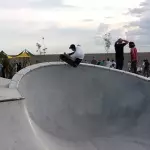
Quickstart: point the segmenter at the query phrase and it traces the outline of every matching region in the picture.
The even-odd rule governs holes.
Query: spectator
[[[0,77],[2,77],[2,72],[3,66],[0,62]]]
[[[39,63],[41,62],[38,60],[36,60],[36,64]],[[59,60],[60,61],[61,61],[60,57]]]
[[[27,67],[31,65],[30,61],[27,61],[26,65],[24,66]]]
[[[95,57],[93,57],[93,61],[92,59],[91,64],[96,65],[97,63],[97,59],[96,61]]]
[[[116,63],[113,59],[112,62],[111,68],[116,68]]]
[[[101,65],[101,60],[99,60],[97,64],[97,65]]]
[[[131,61],[131,72],[133,73],[137,73],[137,50],[135,46],[135,43],[133,42],[129,42],[129,47],[131,50],[130,49]]]
[[[11,79],[13,76],[13,67],[11,63],[9,65],[9,71],[7,77],[9,79]]]
[[[18,65],[17,63],[17,72],[21,70],[22,68],[21,61]]]
[[[144,74],[145,63],[145,60],[147,59],[144,59],[142,63],[142,68]]]
[[[86,63],[88,63],[86,59],[85,62]]]
[[[2,77],[5,78],[9,78],[10,77],[10,73],[11,69],[10,71],[11,66],[8,58],[4,58],[6,59],[3,59],[2,64],[3,65],[2,72]]]
[[[18,69],[18,64],[16,63],[15,62],[13,67],[14,71],[14,74],[16,74]]]
[[[101,66],[105,66],[105,61],[104,59],[101,63]]]
[[[141,74],[142,72],[142,68],[140,64],[137,68],[137,74]]]
[[[145,60],[147,59],[144,59],[142,65],[144,69],[145,64]]]
[[[110,68],[112,64],[109,58],[107,58],[106,64],[107,65],[105,66]]]
[[[149,77],[149,65],[150,65],[148,60],[146,59],[144,62],[144,70],[143,75],[147,77]]]
[[[128,41],[124,40],[120,38],[121,39],[119,39],[115,42],[115,46],[116,58],[116,69],[122,70],[123,69],[124,61],[124,45],[125,47],[128,43]]]

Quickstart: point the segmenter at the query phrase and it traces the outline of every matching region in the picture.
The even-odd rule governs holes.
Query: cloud
[[[83,19],[83,22],[93,22],[95,20],[91,19]]]
[[[141,2],[140,5],[140,6],[144,6],[144,7],[148,5],[150,3],[147,1],[143,1],[145,2]]]
[[[132,21],[132,17],[126,17],[122,14],[125,10],[129,9],[131,15],[138,13],[145,13],[149,11],[140,11],[134,8],[131,11],[131,6],[138,6],[141,0],[133,1],[129,4],[130,0],[125,0],[121,1],[115,0],[115,1],[106,0],[103,4],[98,0],[33,0],[23,0],[25,1],[17,0],[6,0],[4,1],[0,0],[0,33],[1,48],[6,50],[7,52],[12,53],[21,52],[19,51],[26,48],[30,50],[34,53],[36,50],[35,42],[41,42],[41,37],[45,36],[45,42],[48,48],[48,53],[59,53],[64,51],[68,49],[68,45],[72,43],[81,44],[87,52],[100,52],[104,51],[102,40],[98,38],[96,42],[95,36],[98,35],[99,36],[110,30],[114,41],[120,36],[124,36],[125,34],[124,28],[129,28],[132,26],[141,26],[141,28],[148,28],[147,24],[143,24],[143,26],[138,22],[133,22],[128,24],[128,26],[122,26],[128,22]],[[130,37],[134,34],[137,38],[140,34],[144,35],[146,31],[142,30],[143,31],[138,30],[138,34],[134,32],[127,33]],[[146,3],[142,3],[141,7],[145,8]]]
[[[104,18],[108,19],[112,19],[114,17],[108,16]]]
[[[124,14],[128,15],[132,15],[135,16],[140,17],[144,14],[142,13],[148,12],[150,9],[148,6],[149,6],[149,0],[147,0],[145,1],[140,3],[139,6],[140,7],[130,8],[129,8],[127,13]]]
[[[17,9],[26,8],[41,9],[45,9],[57,7],[73,7],[70,5],[65,5],[63,2],[63,0],[22,0],[24,1],[20,0],[6,0],[4,1],[0,0],[0,8],[9,9]]]
[[[150,0],[146,0],[145,2],[141,3],[141,7],[139,8],[133,9],[128,12],[132,15],[136,15],[139,16],[139,20],[138,21],[134,21],[128,24],[127,28],[133,28],[133,30],[128,30],[128,31],[127,35],[128,39],[135,41],[137,45],[141,50],[148,51],[149,49],[150,43],[149,45],[150,41],[150,29],[149,31],[150,27]]]
[[[45,44],[48,48],[47,52],[50,53],[61,53],[65,51],[69,51],[68,47],[71,43],[80,44],[83,46],[87,53],[88,52],[93,52],[93,48],[91,47],[95,46],[94,40],[95,30],[85,29],[80,28],[76,27],[64,28],[66,27],[60,27],[59,24],[52,22],[48,22],[44,24],[44,26],[39,22],[23,22],[7,21],[2,21],[4,22],[0,22],[0,31],[2,36],[0,36],[1,45],[1,49],[5,50],[8,54],[16,54],[20,52],[21,50],[26,49],[31,50],[34,54],[36,51],[36,44],[37,42],[42,43],[42,37],[45,37]],[[39,27],[37,27],[37,24],[39,24]],[[8,26],[11,24],[11,27]]]
[[[45,8],[56,7],[63,6],[63,1],[61,0],[38,0],[40,1],[36,1],[30,2],[30,6],[34,8],[41,8],[39,9]]]
[[[145,12],[150,10],[150,8],[141,7],[143,8],[139,8],[129,9],[129,10],[128,14],[135,15],[139,17]]]
[[[20,8],[18,9],[28,7],[28,1],[26,0],[22,1],[18,0],[10,0],[12,1],[8,0],[3,0],[5,1],[1,0],[0,1],[0,8],[8,9],[12,8],[10,9],[15,9]]]

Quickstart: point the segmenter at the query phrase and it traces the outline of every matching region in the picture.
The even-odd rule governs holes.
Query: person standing
[[[3,67],[2,70],[2,77],[4,78],[8,78],[9,76],[10,70],[10,66],[9,59],[8,58],[4,58],[2,62]]]
[[[18,65],[17,63],[17,72],[18,72],[22,69],[22,65],[20,61]]]
[[[116,55],[115,53],[116,59],[116,69],[122,70],[123,69],[124,61],[124,46],[126,46],[129,42],[126,40],[124,40],[120,38],[121,39],[118,39],[115,43],[115,49]]]
[[[18,73],[17,72],[18,65],[15,61],[14,66],[13,70],[14,68],[14,74]]]
[[[131,61],[131,72],[133,73],[137,73],[137,58],[138,60],[137,55],[137,50],[135,46],[135,43],[133,42],[129,42],[129,47],[131,50],[130,49]]]

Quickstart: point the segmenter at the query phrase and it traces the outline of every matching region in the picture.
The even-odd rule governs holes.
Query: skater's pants
[[[124,61],[123,59],[116,59],[116,69],[122,70],[123,69]]]
[[[66,55],[62,54],[61,56],[60,54],[60,59],[65,62],[74,67],[76,67],[81,63],[82,59],[78,59],[78,57],[74,62],[69,55]]]
[[[136,61],[132,61],[131,64],[131,69],[132,73],[137,73],[137,61],[135,60]]]

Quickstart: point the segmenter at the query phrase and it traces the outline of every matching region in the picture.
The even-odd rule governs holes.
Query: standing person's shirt
[[[137,61],[137,49],[135,48],[131,48],[131,61]]]
[[[84,58],[84,53],[82,49],[78,46],[76,46],[76,51],[69,56],[73,59],[72,60],[76,61],[74,60],[79,59],[83,60]]]
[[[115,54],[117,61],[118,59],[121,60],[119,59],[124,60],[124,45],[125,47],[126,43],[117,43],[116,41],[115,46],[115,50],[116,54]]]

